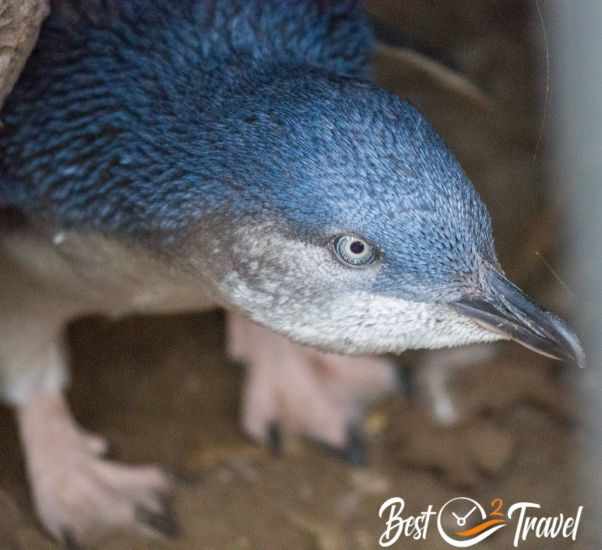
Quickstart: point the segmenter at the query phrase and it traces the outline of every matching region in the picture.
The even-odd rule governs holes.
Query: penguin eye
[[[334,243],[334,250],[338,258],[344,263],[353,267],[361,267],[366,266],[374,262],[376,258],[376,248],[364,240],[358,237],[350,235],[343,235],[335,238]]]

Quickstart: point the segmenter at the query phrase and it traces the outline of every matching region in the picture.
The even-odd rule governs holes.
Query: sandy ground
[[[352,467],[310,445],[296,441],[282,458],[249,444],[238,427],[238,400],[245,370],[226,361],[223,350],[223,317],[218,312],[206,315],[125,319],[119,322],[88,318],[69,328],[75,379],[70,397],[79,420],[89,428],[106,434],[113,444],[112,455],[126,461],[162,462],[181,478],[175,501],[183,535],[176,541],[150,541],[120,536],[101,547],[110,550],[164,549],[209,550],[338,550],[375,548],[384,527],[376,512],[385,499],[399,495],[407,501],[407,513],[416,514],[432,504],[437,508],[455,496],[473,497],[485,505],[498,496],[507,504],[523,500],[539,502],[547,514],[573,513],[581,501],[572,481],[585,435],[571,391],[575,374],[510,345],[493,346],[491,357],[463,369],[454,369],[449,386],[461,418],[451,427],[434,421],[430,400],[424,388],[425,370],[447,362],[474,363],[470,350],[458,359],[444,354],[411,353],[399,359],[404,368],[414,367],[415,390],[410,399],[400,396],[378,406],[365,421],[369,445],[369,466]],[[372,10],[401,31],[410,29],[417,42],[443,57],[464,76],[460,79],[400,51],[383,51],[375,63],[381,83],[412,100],[426,111],[457,153],[493,211],[500,255],[510,274],[541,300],[563,312],[570,309],[570,295],[550,273],[547,263],[563,274],[555,259],[563,247],[557,228],[562,194],[550,191],[544,169],[541,99],[543,89],[537,63],[545,58],[540,20],[520,1],[447,2],[371,2]],[[32,550],[57,548],[37,528],[28,497],[17,437],[9,410],[0,413],[2,441],[0,480],[0,550]],[[602,543],[598,518],[589,517],[586,510],[577,542],[527,540],[519,548],[599,550]],[[426,541],[400,541],[394,548],[447,549],[432,527]],[[512,548],[512,534],[507,528],[477,547],[492,550]],[[594,472],[591,483],[601,485]]]

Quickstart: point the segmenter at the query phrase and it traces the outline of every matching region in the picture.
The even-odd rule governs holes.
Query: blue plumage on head
[[[5,110],[5,129],[0,137],[2,172],[21,183],[4,195],[24,209],[52,218],[61,225],[135,238],[177,239],[206,215],[228,208],[231,216],[269,216],[291,226],[300,235],[315,240],[335,231],[356,231],[389,250],[389,272],[382,270],[382,291],[392,280],[415,289],[421,285],[446,284],[456,273],[473,271],[475,254],[494,258],[489,216],[460,167],[424,117],[409,104],[367,82],[372,36],[362,12],[351,2],[261,0],[159,2],[155,0],[97,0],[79,8],[70,0],[55,10],[44,29],[38,47]]]
[[[236,108],[236,99],[253,89],[277,67],[296,73],[304,66],[320,67],[332,73],[366,74],[372,36],[361,12],[348,2],[292,1],[281,0],[228,2],[188,0],[173,3],[154,0],[94,0],[83,3],[65,0],[56,3],[21,81],[9,99],[4,112],[5,129],[0,136],[4,199],[52,216],[65,224],[85,225],[107,231],[140,232],[180,227],[191,213],[188,209],[199,192],[219,199],[221,182],[213,181],[218,170],[210,165],[232,161],[219,156],[225,146],[240,139],[241,127],[227,127],[221,122],[227,110]],[[6,183],[10,177],[22,183],[17,187]]]

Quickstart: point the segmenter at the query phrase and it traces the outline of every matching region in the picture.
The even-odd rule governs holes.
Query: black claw
[[[337,447],[323,441],[317,440],[312,440],[318,445],[321,450],[353,466],[363,466],[367,464],[367,457],[366,448],[361,431],[358,427],[353,426],[348,429],[346,445],[343,448]]]
[[[274,421],[269,424],[266,436],[266,444],[274,456],[278,457],[282,456],[283,452],[283,441],[282,432],[279,423]]]
[[[397,379],[399,391],[404,398],[411,399],[415,395],[416,387],[416,367],[400,366],[396,368]]]
[[[65,529],[62,532],[61,540],[62,538],[62,544],[65,550],[82,550],[82,548],[76,540],[73,534],[69,530]]]
[[[343,460],[354,466],[365,466],[367,463],[367,452],[362,431],[356,426],[351,426],[348,431],[348,435],[347,444],[342,453]]]
[[[180,534],[180,529],[174,512],[173,511],[168,498],[163,497],[160,499],[162,506],[162,511],[158,512],[153,511],[141,506],[136,509],[136,519],[167,538],[177,538]]]

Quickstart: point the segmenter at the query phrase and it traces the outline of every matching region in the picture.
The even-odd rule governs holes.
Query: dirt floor
[[[176,541],[150,541],[119,536],[101,547],[108,550],[166,549],[197,550],[359,550],[376,548],[385,523],[377,516],[380,505],[391,496],[404,497],[408,514],[417,514],[432,504],[436,509],[455,496],[471,497],[486,505],[497,496],[506,502],[527,501],[541,503],[546,515],[574,513],[581,501],[573,480],[581,446],[586,438],[572,392],[574,373],[508,344],[491,346],[492,354],[476,364],[471,350],[462,355],[411,353],[399,359],[414,381],[410,400],[402,395],[378,406],[367,419],[368,467],[352,467],[312,445],[294,441],[279,458],[249,443],[239,429],[237,405],[245,370],[228,362],[223,352],[224,322],[219,312],[201,315],[126,319],[118,322],[87,318],[69,328],[75,379],[70,397],[79,420],[89,428],[107,435],[113,444],[111,455],[125,461],[162,462],[180,478],[175,504],[183,532]],[[545,52],[542,22],[529,2],[502,0],[442,2],[433,0],[375,1],[369,5],[393,29],[410,32],[416,45],[444,60],[453,72],[400,49],[382,49],[375,63],[382,84],[411,99],[428,114],[456,152],[492,210],[501,259],[510,274],[541,301],[563,313],[570,311],[571,297],[557,278],[564,275],[558,262],[563,246],[560,233],[562,194],[552,190],[553,177],[545,172],[544,136],[549,133],[541,106],[545,101]],[[57,548],[36,526],[27,492],[17,437],[9,410],[0,413],[2,441],[0,480],[0,550],[32,550]],[[425,379],[449,363],[471,365],[450,371],[449,389],[459,411],[457,422],[447,427],[435,419]],[[576,541],[527,539],[519,548],[599,550],[602,546],[599,520],[586,515]],[[432,527],[426,540],[402,540],[394,548],[449,549]],[[492,550],[512,548],[513,532],[504,529],[477,547]],[[591,483],[602,488],[599,472],[592,471]]]

